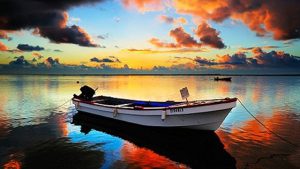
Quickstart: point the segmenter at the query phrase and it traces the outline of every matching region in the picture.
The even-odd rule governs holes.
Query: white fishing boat
[[[230,98],[206,100],[200,100],[179,102],[171,101],[162,102],[152,101],[147,101],[124,99],[105,96],[99,96],[93,97],[94,93],[86,87],[87,91],[83,90],[81,96],[74,95],[72,100],[75,106],[77,111],[88,113],[125,122],[146,126],[159,127],[174,127],[195,129],[202,130],[217,130],[228,114],[236,105],[237,98]]]

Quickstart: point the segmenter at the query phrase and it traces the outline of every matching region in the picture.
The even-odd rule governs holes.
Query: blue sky
[[[253,0],[244,5],[242,0],[238,7],[228,1],[182,1],[176,0],[170,1],[148,0],[116,0],[112,1],[90,0],[81,0],[77,3],[62,1],[60,6],[56,6],[49,1],[43,2],[49,12],[53,10],[56,17],[49,18],[47,23],[47,16],[42,11],[38,10],[39,6],[32,1],[24,2],[23,7],[19,8],[20,15],[14,13],[6,12],[11,6],[6,7],[1,17],[8,21],[0,25],[0,64],[4,65],[4,69],[8,69],[10,63],[15,63],[16,59],[21,56],[32,66],[44,65],[52,66],[46,61],[50,57],[57,60],[57,64],[64,65],[84,65],[90,67],[107,67],[119,69],[125,66],[134,69],[144,68],[151,71],[155,66],[159,66],[168,68],[197,69],[208,68],[213,70],[228,69],[249,69],[261,67],[279,68],[283,70],[291,66],[297,67],[300,51],[299,33],[300,25],[297,21],[291,20],[293,14],[300,10],[293,6],[299,2],[284,2],[274,1],[275,9],[269,1],[257,3]],[[18,48],[20,44],[26,44],[34,48],[38,46],[45,49],[40,51]],[[120,62],[95,62],[90,60],[94,57],[106,61],[110,58],[117,57]],[[33,11],[32,21],[28,21],[23,24],[23,16],[31,15],[27,8]],[[275,5],[284,5],[292,12],[282,13],[281,9]],[[199,63],[199,58],[210,61],[210,65]],[[284,27],[278,22],[287,22],[292,27]],[[236,64],[235,53],[239,60],[243,59],[242,64]],[[9,2],[16,6],[19,2],[14,0]],[[35,23],[41,22],[39,17],[46,20],[46,23]],[[285,18],[288,20],[282,21],[276,18]],[[256,53],[259,47],[261,52]],[[221,13],[219,9],[226,10]],[[264,13],[270,14],[264,17]],[[180,17],[184,22],[179,21]],[[150,40],[155,39],[156,43]],[[25,66],[21,64],[21,69]]]

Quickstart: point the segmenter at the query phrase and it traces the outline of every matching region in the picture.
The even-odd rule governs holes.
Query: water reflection
[[[4,165],[4,169],[21,169],[21,162],[16,160],[11,160],[5,164]]]
[[[105,132],[109,134],[117,136],[130,142],[131,143],[126,142],[123,146],[121,152],[123,159],[130,169],[135,167],[139,168],[184,168],[188,167],[195,168],[235,168],[235,160],[230,154],[225,151],[223,146],[218,137],[214,132],[195,131],[183,129],[172,129],[152,128],[133,125],[125,123],[116,122],[105,118],[101,118],[81,113],[77,113],[73,119],[73,123],[81,126],[81,131],[87,133],[92,129],[94,129]],[[172,161],[176,161],[183,164],[178,165]]]
[[[231,83],[212,81],[213,77],[205,76],[6,76],[0,75],[0,94],[0,168],[9,167],[22,168],[23,162],[29,148],[38,147],[46,143],[53,143],[57,142],[61,145],[67,146],[74,143],[83,149],[90,146],[95,150],[103,153],[102,160],[101,168],[127,168],[139,166],[158,166],[180,168],[205,165],[207,168],[215,166],[219,163],[226,167],[234,157],[237,168],[269,168],[273,169],[286,168],[299,168],[300,149],[291,147],[267,132],[247,114],[239,104],[232,110],[216,133],[206,134],[180,133],[180,137],[175,137],[179,132],[166,131],[162,132],[158,131],[136,130],[121,132],[117,132],[118,128],[111,126],[107,132],[104,127],[97,131],[90,128],[94,127],[87,125],[75,126],[69,123],[71,118],[76,111],[68,104],[58,109],[50,110],[45,109],[58,106],[70,99],[73,94],[78,92],[81,85],[86,84],[98,89],[97,94],[136,99],[153,100],[181,100],[178,90],[183,87],[187,86],[191,95],[190,99],[202,99],[232,97],[239,97],[250,111],[268,127],[293,143],[300,145],[299,121],[300,117],[300,87],[300,77],[263,77],[239,76],[233,77]],[[155,158],[158,163],[149,164],[145,156]],[[213,157],[213,152],[218,156],[222,154],[230,158],[219,157],[223,162]],[[88,134],[86,135],[80,132],[80,128]],[[206,152],[203,155],[198,152]]]
[[[63,126],[66,125],[65,120],[65,115],[61,114],[53,114],[45,118],[43,117],[37,120],[38,119],[34,119],[43,123],[36,125],[31,125],[15,127],[10,127],[6,128],[6,135],[0,139],[0,164],[5,162],[8,165],[12,165],[17,163],[13,162],[16,160],[15,156],[23,156],[26,148],[30,147],[46,140],[53,140],[65,136],[65,131]]]
[[[22,169],[38,169],[42,168],[47,169],[71,168],[86,169],[93,169],[100,168],[103,162],[103,152],[99,150],[95,149],[91,146],[83,142],[79,143],[75,143],[71,142],[68,138],[59,138],[61,139],[50,140],[30,147],[24,151],[24,157],[22,160]]]
[[[143,147],[139,147],[134,144],[127,141],[126,141],[123,146],[121,152],[123,159],[124,163],[127,163],[130,168],[135,168],[133,167],[140,168],[162,168],[166,169],[185,168],[189,168],[185,165],[177,162],[172,161],[166,157],[158,154],[154,152],[155,151]],[[145,142],[147,141],[146,139]]]
[[[264,168],[264,167],[276,169],[291,168],[291,169],[300,167],[299,158],[300,160],[300,148],[289,144],[264,129],[258,122],[253,119],[249,119],[242,124],[242,126],[234,126],[230,132],[227,132],[223,130],[217,130],[216,132],[222,141],[225,145],[225,149],[234,154],[237,160],[237,168],[250,168],[254,167],[259,168],[259,167]],[[289,113],[282,111],[276,110],[272,112],[271,117],[266,118],[266,117],[260,115],[256,117],[261,120],[265,124],[267,128],[275,132],[284,138],[297,145],[300,141],[300,137],[298,129],[300,128],[300,123],[298,116],[289,112]],[[289,108],[285,108],[286,111]]]

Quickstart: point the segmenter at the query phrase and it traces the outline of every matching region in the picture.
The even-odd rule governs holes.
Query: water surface
[[[0,106],[0,166],[6,168],[136,168],[233,168],[270,168],[274,169],[289,168],[299,168],[300,151],[299,147],[292,146],[267,131],[258,123],[238,104],[227,117],[219,129],[215,132],[190,132],[173,130],[169,131],[158,131],[132,127],[126,128],[111,123],[101,122],[93,117],[81,117],[76,122],[73,118],[76,112],[69,101],[74,93],[79,93],[80,86],[85,84],[98,89],[97,94],[135,99],[152,100],[180,100],[179,88],[188,87],[190,95],[189,100],[232,97],[237,97],[245,104],[255,117],[265,124],[271,130],[293,143],[300,145],[300,95],[300,77],[270,76],[234,76],[231,82],[215,82],[211,76],[8,76],[0,75],[0,98],[2,102]]]

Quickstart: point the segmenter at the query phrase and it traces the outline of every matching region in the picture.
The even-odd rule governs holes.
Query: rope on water
[[[71,99],[69,99],[62,104],[58,106],[49,108],[42,109],[38,109],[32,110],[30,111],[35,111],[48,110],[54,110],[59,108],[67,104],[68,103],[72,104],[71,103],[71,101],[70,103]]]
[[[297,147],[299,146],[286,139],[281,136],[270,129],[265,125],[251,113],[241,101],[239,98],[237,98],[240,103],[242,106],[248,113],[249,114],[261,125],[269,132],[271,133],[283,141],[293,146]]]

